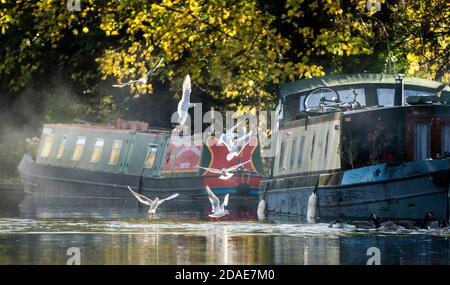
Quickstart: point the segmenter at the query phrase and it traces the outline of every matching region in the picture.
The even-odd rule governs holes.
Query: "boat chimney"
[[[395,89],[394,102],[394,106],[403,106],[405,101],[404,94],[404,74],[397,74],[395,77]]]

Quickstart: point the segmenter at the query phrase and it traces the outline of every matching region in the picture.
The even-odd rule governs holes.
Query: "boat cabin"
[[[329,173],[383,163],[396,163],[439,158],[450,154],[450,88],[442,83],[423,79],[382,74],[356,74],[354,75],[338,75],[307,79],[288,83],[281,86],[281,98],[279,104],[279,110],[276,153],[272,167],[272,175],[280,177],[287,176]]]
[[[164,130],[151,130],[144,132],[133,130],[91,125],[75,124],[46,124],[43,128],[41,139],[36,159],[37,164],[49,165],[58,167],[77,168],[105,172],[120,173],[149,176],[156,176],[161,172],[163,156],[169,136],[169,132]]]

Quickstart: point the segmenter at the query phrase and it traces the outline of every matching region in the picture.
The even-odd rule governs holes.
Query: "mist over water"
[[[70,257],[67,253],[68,248],[79,248],[81,256],[81,264],[302,264],[366,264],[369,258],[367,250],[372,247],[380,248],[380,264],[450,264],[450,230],[389,231],[342,229],[330,229],[326,223],[308,224],[274,219],[262,222],[256,220],[256,200],[240,202],[238,198],[230,201],[231,216],[222,221],[209,220],[210,205],[207,199],[194,201],[170,201],[161,206],[156,219],[147,218],[147,207],[139,207],[134,199],[51,198],[28,195],[15,191],[0,191],[0,264],[65,264]]]
[[[0,165],[0,178],[11,177],[16,177],[17,173],[16,169],[20,160],[27,149],[26,138],[40,137],[40,132],[44,123],[51,122],[70,122],[77,118],[82,120],[86,115],[86,111],[76,94],[77,91],[65,84],[63,80],[58,77],[55,77],[42,84],[34,83],[30,83],[25,90],[17,94],[0,93],[0,97],[2,104],[0,108],[0,159],[2,162]]]

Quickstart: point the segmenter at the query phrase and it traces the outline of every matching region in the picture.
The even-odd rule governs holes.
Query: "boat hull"
[[[380,217],[392,219],[423,219],[426,213],[431,210],[438,219],[448,219],[449,191],[449,169],[427,167],[432,171],[413,175],[398,176],[392,179],[381,179],[377,181],[373,181],[335,185],[316,183],[321,175],[266,180],[261,183],[260,192],[260,199],[266,199],[268,216],[275,216],[279,215],[292,216],[302,219],[306,217],[308,206],[308,199],[312,193],[317,192],[318,218],[325,221],[335,219],[366,219],[373,213]],[[403,165],[398,168],[405,168]]]

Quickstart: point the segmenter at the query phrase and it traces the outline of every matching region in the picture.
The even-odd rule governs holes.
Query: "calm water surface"
[[[208,219],[209,203],[205,196],[205,201],[189,202],[173,200],[161,205],[157,219],[147,218],[146,208],[138,206],[134,199],[56,198],[38,197],[10,191],[0,191],[0,264],[65,264],[69,258],[66,251],[72,247],[80,249],[81,264],[305,264],[366,264],[368,259],[367,250],[372,247],[380,248],[381,264],[450,264],[450,230],[382,232],[375,230],[331,229],[325,223],[312,225],[277,221],[258,222],[256,218],[256,201],[231,201],[231,215],[225,221],[212,221]]]

